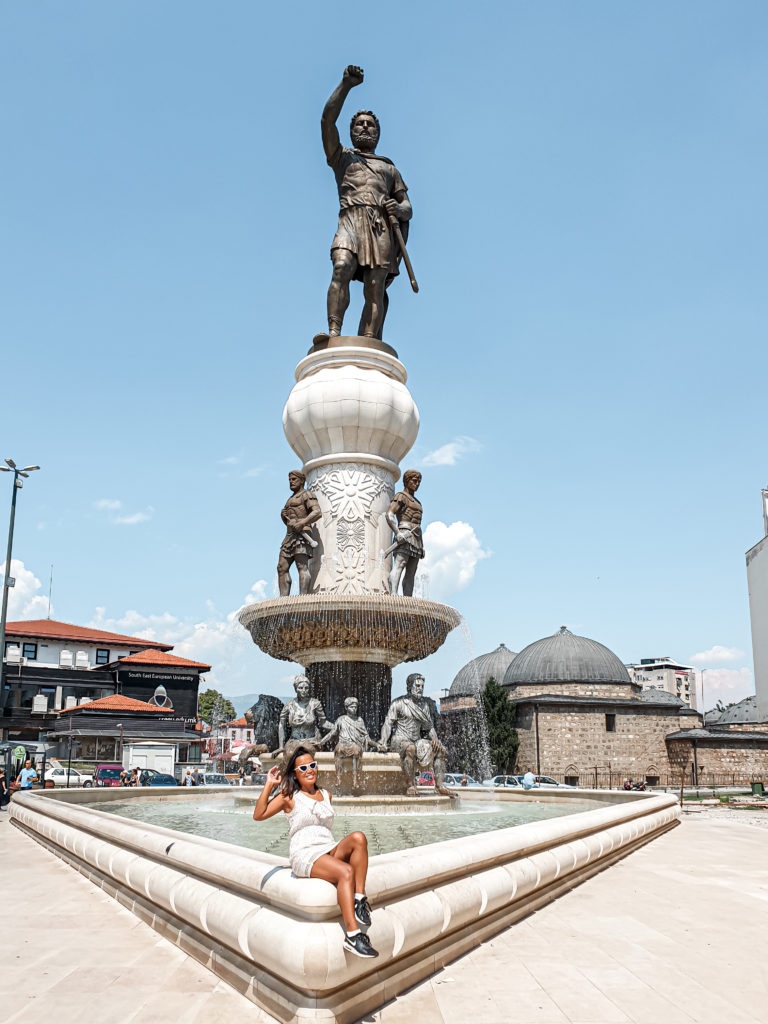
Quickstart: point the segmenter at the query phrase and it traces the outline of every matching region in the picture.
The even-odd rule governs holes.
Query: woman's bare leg
[[[368,857],[367,838],[363,832],[353,832],[341,840],[334,849],[330,851],[329,856],[348,862],[354,871],[355,893],[365,894],[365,888],[368,866]]]
[[[335,885],[337,890],[337,900],[340,907],[347,932],[356,931],[358,926],[354,913],[355,874],[351,864],[330,854],[326,854],[319,857],[315,862],[311,871],[311,877],[328,881]]]

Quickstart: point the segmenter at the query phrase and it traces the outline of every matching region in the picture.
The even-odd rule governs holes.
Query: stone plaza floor
[[[683,824],[506,930],[362,1020],[367,1024],[740,1024],[764,1024],[768,1013],[768,816],[714,810],[684,817]],[[3,927],[0,937],[0,1024],[23,1021],[27,1024],[168,1024],[222,1024],[234,1021],[273,1024],[273,1019],[157,934],[85,878],[10,825],[6,813],[0,814],[0,856],[3,869]]]

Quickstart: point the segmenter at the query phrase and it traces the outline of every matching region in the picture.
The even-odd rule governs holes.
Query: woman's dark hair
[[[307,755],[314,759],[314,752],[306,747],[299,746],[294,750],[285,767],[281,789],[282,795],[291,799],[294,793],[300,788],[296,775],[296,760],[303,755]]]

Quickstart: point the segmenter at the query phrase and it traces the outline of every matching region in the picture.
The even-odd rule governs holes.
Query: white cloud
[[[482,445],[474,438],[467,436],[459,436],[452,441],[427,454],[421,461],[421,465],[427,467],[434,466],[454,466],[460,458],[467,454],[478,452],[482,449]]]
[[[136,525],[150,520],[154,511],[151,507],[145,512],[138,512],[128,515],[114,517],[112,521],[118,525]]]
[[[752,674],[748,667],[737,669],[730,669],[718,668],[705,670],[703,683],[704,697],[704,710],[712,710],[719,699],[724,704],[737,702],[755,692]],[[701,690],[701,674],[699,670],[699,690]]]
[[[232,455],[219,460],[219,465],[225,465],[229,466],[237,464],[241,458],[238,456]]]
[[[243,476],[247,478],[252,478],[260,476],[263,472],[265,467],[263,466],[257,466],[249,469],[244,472]]]
[[[430,598],[440,600],[466,587],[474,579],[475,567],[479,561],[490,556],[491,552],[483,548],[471,525],[460,521],[447,525],[439,520],[429,524],[424,533],[425,557],[421,563],[420,572],[428,577]]]
[[[8,614],[8,621],[46,618],[48,614],[48,597],[41,592],[43,585],[31,570],[26,569],[23,562],[17,559],[11,559],[11,575],[16,581],[15,586],[9,589]],[[5,571],[5,563],[3,563],[3,574]]]
[[[240,608],[221,614],[210,601],[205,601],[206,615],[201,620],[183,619],[168,612],[148,615],[132,609],[117,617],[108,616],[105,607],[97,607],[89,626],[174,645],[172,654],[212,665],[212,672],[204,676],[200,686],[202,690],[212,687],[230,696],[240,693],[286,691],[286,686],[282,685],[285,666],[263,654],[255,647],[249,635],[236,618]],[[267,581],[258,579],[250,589],[243,604],[250,604],[265,598]]]
[[[118,510],[122,507],[122,503],[120,500],[103,498],[93,502],[93,507],[98,510],[103,511],[114,511]]]
[[[736,647],[727,647],[720,645],[715,645],[711,648],[693,655],[690,660],[695,664],[716,664],[737,661],[744,657],[744,652]]]
[[[246,605],[252,604],[266,599],[266,593],[267,581],[262,579],[254,583],[244,600],[243,604]]]

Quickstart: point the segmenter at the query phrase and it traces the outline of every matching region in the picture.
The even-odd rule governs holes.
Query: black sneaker
[[[362,925],[370,928],[371,922],[371,910],[366,897],[364,896],[360,899],[354,901],[354,914],[357,921]]]
[[[365,933],[360,932],[354,936],[346,935],[343,943],[345,950],[364,958],[376,958],[379,954],[372,946]]]

